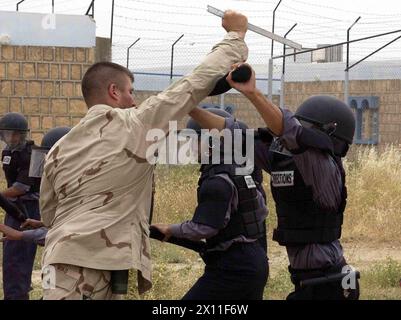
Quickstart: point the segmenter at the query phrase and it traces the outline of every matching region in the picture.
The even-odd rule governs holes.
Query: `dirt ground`
[[[348,263],[360,271],[368,270],[376,263],[382,262],[389,258],[400,263],[401,263],[401,243],[382,243],[378,244],[362,243],[347,243],[343,243],[344,253]],[[271,273],[273,274],[287,265],[288,263],[285,249],[270,241],[269,254]],[[33,273],[32,279],[34,287],[40,287],[41,279],[40,270],[34,270]],[[186,265],[178,263],[171,264],[172,272],[179,272],[180,269],[186,267]],[[199,258],[198,265],[191,267],[196,267],[203,268],[203,263]]]
[[[361,270],[366,270],[375,263],[387,260],[385,259],[390,258],[401,263],[401,243],[382,243],[376,244],[362,243],[353,243],[341,242],[344,250],[344,255],[348,263]],[[271,242],[269,249],[270,249],[269,256],[271,267],[274,271],[275,266],[281,266],[286,265],[288,261],[285,249]]]

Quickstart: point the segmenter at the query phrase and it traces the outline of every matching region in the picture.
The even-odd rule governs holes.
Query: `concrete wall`
[[[356,80],[350,82],[350,96],[379,96],[379,145],[390,143],[401,144],[401,80]],[[289,82],[285,83],[285,106],[293,111],[305,100],[312,95],[323,94],[333,95],[342,100],[344,96],[344,85],[343,81],[314,81],[312,82]],[[239,94],[225,94],[225,104],[237,106],[235,117],[246,122],[252,128],[264,126],[264,122],[254,108],[245,97]],[[145,100],[150,95],[157,94],[157,92],[141,91],[136,93],[138,102]],[[220,104],[220,97],[206,98],[202,103],[211,103],[216,105]],[[368,135],[370,129],[365,121],[364,135]],[[279,105],[279,96],[274,96],[273,101],[276,105]],[[180,128],[184,127],[187,117],[180,124]],[[369,117],[369,113],[366,113],[366,117]]]
[[[0,117],[8,112],[21,112],[27,117],[31,130],[31,137],[36,143],[40,143],[44,133],[55,126],[74,126],[86,114],[87,109],[82,97],[81,86],[81,80],[88,67],[96,61],[102,61],[107,60],[109,51],[109,39],[98,39],[99,47],[95,48],[43,47],[35,46],[22,46],[0,45]],[[251,127],[263,126],[263,122],[258,114],[245,97],[239,94],[225,94],[225,104],[234,105],[237,109],[234,116],[244,121]],[[137,101],[141,102],[150,96],[159,92],[139,91],[137,95]],[[220,105],[220,96],[205,99],[202,103]],[[187,120],[187,117],[180,122],[180,128],[184,127]],[[274,102],[279,103],[277,96]]]
[[[74,126],[88,110],[82,98],[81,85],[81,80],[86,70],[95,61],[95,48],[89,48],[23,46],[0,45],[0,117],[8,112],[22,112],[28,119],[31,130],[31,135],[35,142],[40,143],[42,136],[47,130],[56,126]]]
[[[0,45],[0,116],[8,112],[21,112],[28,118],[33,139],[39,144],[45,131],[56,126],[74,126],[85,114],[87,109],[82,97],[81,88],[81,80],[88,67],[95,62],[95,48],[48,47]],[[379,143],[401,143],[401,80],[355,80],[350,82],[350,96],[379,96]],[[285,105],[294,111],[300,103],[312,95],[321,94],[330,94],[342,99],[344,90],[342,81],[314,81],[310,82],[285,82]],[[225,104],[236,106],[235,116],[244,121],[252,128],[264,126],[262,119],[246,98],[239,94],[226,94],[224,100]],[[148,97],[158,92],[140,91],[136,93],[138,102],[144,101]],[[220,97],[206,98],[202,103],[220,104]],[[108,50],[102,41],[105,50],[98,50],[104,53],[100,61],[106,59]],[[274,96],[274,103],[279,104],[279,97]],[[180,123],[180,127],[185,126],[186,118]]]
[[[401,80],[358,80],[350,81],[350,96],[375,96],[379,97],[379,144],[393,143],[396,144],[401,144]],[[344,94],[344,85],[343,81],[316,81],[312,82],[285,82],[285,105],[294,111],[300,103],[312,95],[323,94],[329,94],[343,100]]]
[[[95,62],[107,61],[111,61],[111,45],[110,38],[108,38],[96,37],[96,43],[95,58]]]

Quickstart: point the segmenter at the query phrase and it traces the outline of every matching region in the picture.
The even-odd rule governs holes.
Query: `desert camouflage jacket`
[[[149,217],[151,201],[153,165],[146,161],[146,152],[151,142],[146,141],[146,135],[149,129],[157,128],[167,132],[169,120],[179,120],[210,93],[218,79],[228,72],[233,64],[247,59],[247,47],[235,32],[230,32],[206,57],[202,63],[189,75],[174,83],[164,91],[146,100],[136,108],[116,109],[106,105],[98,105],[91,107],[85,117],[69,133],[56,143],[47,155],[41,187],[40,205],[42,218],[49,231],[46,238],[42,262],[43,266],[56,263],[62,263],[102,270],[138,269],[138,291],[143,292],[151,288],[151,269],[149,233]]]

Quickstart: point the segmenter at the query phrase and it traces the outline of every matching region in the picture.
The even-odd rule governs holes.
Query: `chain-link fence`
[[[398,30],[387,16],[387,25],[377,25],[379,19],[372,16],[364,17],[364,22],[358,22],[358,26],[361,30],[349,40],[368,38],[362,41],[350,43],[348,48],[346,44],[348,21],[326,16],[313,15],[304,10],[298,10],[298,17],[287,5],[288,13],[294,14],[294,20],[288,19],[276,26],[276,33],[284,35],[295,21],[300,21],[288,37],[302,44],[303,48],[318,48],[337,43],[344,43],[338,46],[311,51],[306,53],[273,59],[273,72],[269,72],[269,61],[271,57],[271,40],[249,31],[246,39],[249,49],[249,62],[255,69],[258,87],[264,94],[281,98],[274,101],[282,106],[295,110],[297,106],[311,95],[326,94],[335,96],[351,106],[357,119],[356,142],[364,144],[376,144],[380,142],[398,142],[401,135],[401,99],[399,82],[393,82],[401,79],[401,46],[400,33],[394,33],[375,38],[368,37]],[[135,76],[135,89],[141,91],[162,91],[173,81],[190,72],[203,58],[224,36],[224,31],[220,25],[220,19],[206,12],[206,6],[178,3],[167,9],[161,2],[151,1],[129,0],[127,4],[116,6],[113,46],[113,61],[128,66]],[[249,21],[262,27],[266,25],[265,18],[270,19],[271,13],[246,8],[244,12],[248,15]],[[293,54],[294,50],[276,42],[274,46],[274,56]],[[177,17],[173,22],[165,16],[166,12]],[[132,3],[141,3],[143,7],[134,9]],[[317,21],[315,25],[307,20],[308,16]],[[348,51],[350,58],[348,62],[349,70],[346,74]],[[336,32],[334,37],[329,36],[331,31]],[[158,12],[161,8],[165,9],[164,13]],[[146,17],[137,13],[148,14]],[[275,3],[269,2],[270,7]]]
[[[159,42],[155,44],[150,41],[140,41],[130,49],[129,60],[127,60],[127,45],[121,44],[117,44],[113,45],[113,61],[128,66],[135,76],[135,90],[160,91],[167,87],[171,82],[191,72],[202,60],[211,49],[216,42],[209,41],[208,45],[197,48],[192,44],[185,42],[184,37],[181,44],[179,41],[174,48],[174,55],[172,61],[172,43],[163,42]],[[257,85],[260,90],[266,94],[268,89],[268,59],[267,55],[252,55],[251,52],[248,62],[257,70]],[[274,81],[274,93],[279,94],[280,79],[278,76]]]
[[[350,50],[353,54],[352,59],[348,63],[349,68],[347,68],[347,61],[346,57],[347,53],[346,44],[324,49],[308,52],[304,54],[287,56],[283,74],[283,58],[274,60],[275,71],[274,76],[283,79],[280,88],[280,96],[283,104],[291,103],[291,99],[286,96],[293,94],[291,84],[298,83],[302,83],[313,84],[313,89],[307,89],[316,93],[337,95],[347,103],[352,92],[361,91],[361,89],[356,89],[354,85],[355,81],[392,80],[401,79],[401,59],[397,54],[401,49],[400,31],[396,33],[356,42],[350,44]],[[329,81],[337,83],[337,87],[327,86]],[[365,87],[366,92],[372,91],[372,87]],[[287,87],[291,88],[289,93]],[[375,58],[371,60],[368,58]]]
[[[126,65],[134,72],[136,79],[136,90],[161,91],[173,81],[191,71],[224,35],[224,31],[220,25],[220,19],[206,12],[206,6],[180,3],[166,9],[166,4],[155,1],[130,0],[116,5],[113,44],[113,61]],[[283,82],[319,82],[345,80],[345,64],[347,53],[345,44],[338,47],[316,51],[301,55],[286,57],[286,72],[282,81],[282,59],[274,59],[273,84],[272,94],[284,94]],[[401,41],[397,41],[375,55],[374,61],[386,61],[381,69],[380,63],[374,66],[364,63],[349,69],[349,79],[399,79],[396,71],[388,60],[397,60],[401,49]],[[248,61],[256,71],[258,88],[268,95],[269,61],[271,54],[271,40],[248,31],[246,40],[250,50]],[[325,17],[318,17],[322,21],[334,20],[332,28],[320,22],[313,26],[305,20],[294,29],[295,37],[302,33],[302,44],[307,46],[311,41],[310,35],[315,35],[320,42],[324,32],[331,28],[335,31],[340,29],[339,24],[346,31],[346,21]],[[400,33],[354,43],[350,45],[351,60],[349,65],[367,56]],[[358,33],[358,37],[364,37],[392,30],[385,26],[375,29],[371,26],[373,18],[368,17],[364,27],[366,30]],[[252,22],[261,22],[261,26],[265,25],[265,18],[269,18],[268,10],[259,12],[247,8],[245,11]],[[345,40],[346,36],[341,37],[337,33],[335,38],[326,37],[325,41],[333,43]],[[283,44],[275,43],[275,55],[283,54]],[[288,27],[281,23],[277,34],[283,34]],[[177,20],[168,19],[166,15],[174,15]],[[307,15],[300,10],[300,19]],[[268,1],[267,5],[272,5],[275,1]],[[291,49],[287,48],[286,53],[291,53]],[[292,10],[287,5],[288,13]],[[281,104],[285,103],[284,97]],[[383,53],[383,58],[379,57]]]
[[[380,37],[380,41],[366,40],[351,44],[353,52],[353,59],[349,61],[349,69],[347,75],[346,58],[346,45],[312,52],[302,55],[300,60],[293,56],[287,57],[283,74],[283,59],[275,59],[275,71],[274,76],[282,78],[280,89],[280,104],[293,110],[303,101],[312,95],[332,95],[346,102],[352,109],[355,114],[356,124],[355,142],[359,144],[375,145],[381,143],[399,143],[401,139],[401,59],[397,56],[392,57],[391,53],[399,52],[401,48],[400,32]],[[375,56],[374,60],[364,59]]]
[[[204,57],[216,43],[223,39],[225,32],[221,26],[221,19],[206,12],[206,1],[201,1],[195,5],[195,2],[186,3],[180,2],[171,6],[155,1],[148,2],[144,1],[126,1],[126,5],[115,5],[115,19],[113,43],[113,61],[126,65],[134,72],[136,80],[135,86],[137,90],[161,91],[174,80],[188,73],[201,62]],[[250,49],[248,62],[253,65],[257,72],[257,86],[267,95],[268,81],[268,65],[271,49],[271,40],[251,32],[248,32],[246,41]],[[141,38],[129,51],[129,61],[127,61],[128,49],[137,38]],[[279,93],[279,77],[274,84],[275,92]],[[248,9],[254,16],[253,21],[257,20],[256,10]],[[174,15],[176,19],[172,21],[167,15]],[[140,8],[132,5],[141,4]],[[267,5],[274,2],[269,0]]]
[[[135,89],[139,91],[162,91],[173,81],[191,71],[226,33],[221,27],[221,20],[206,11],[206,6],[210,4],[222,10],[229,8],[245,13],[251,23],[267,30],[272,30],[272,10],[279,8],[276,14],[275,33],[282,36],[291,31],[288,38],[301,44],[303,48],[312,48],[346,41],[348,34],[351,40],[389,32],[399,29],[399,12],[382,12],[359,8],[351,10],[344,7],[335,7],[324,0],[307,2],[301,0],[285,1],[240,1],[176,0],[173,4],[155,0],[116,0],[108,3],[96,1],[95,19],[99,25],[109,23],[109,17],[113,16],[112,31],[113,37],[112,60],[130,68],[135,74]],[[400,32],[349,44],[349,73],[345,72],[347,61],[347,45],[313,51],[301,55],[289,56],[285,59],[285,69],[283,74],[283,58],[273,60],[273,72],[269,74],[269,61],[272,53],[271,40],[249,31],[246,38],[249,49],[249,62],[256,71],[258,88],[265,94],[270,94],[274,97],[280,96],[280,100],[275,99],[276,103],[294,109],[304,100],[314,94],[331,94],[347,102],[355,111],[358,124],[356,140],[372,143],[376,141],[396,141],[401,134],[401,98],[400,94],[401,66],[401,47]],[[84,14],[92,1],[56,0],[55,13]],[[22,3],[22,11],[53,11],[50,0],[29,0]],[[284,49],[282,44],[276,42],[274,46],[274,56],[291,53],[292,49]],[[4,0],[0,5],[0,9],[14,10],[16,2]],[[112,16],[111,3],[115,4]],[[355,65],[364,58],[368,59]]]

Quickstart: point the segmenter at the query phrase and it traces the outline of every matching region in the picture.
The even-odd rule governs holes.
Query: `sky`
[[[170,68],[171,44],[184,33],[184,37],[175,46],[175,64],[180,65],[188,65],[195,64],[223,37],[225,32],[221,27],[221,19],[208,13],[206,8],[209,4],[222,10],[233,9],[247,14],[249,22],[271,31],[272,27],[272,13],[279,0],[176,0],[172,1],[156,0],[115,0],[113,39],[113,60],[122,64],[126,63],[126,49],[138,38],[142,39],[130,50],[135,69],[163,66],[163,70]],[[275,34],[283,35],[297,22],[295,29],[287,37],[301,44],[305,47],[315,47],[319,44],[330,44],[345,41],[348,27],[361,15],[361,19],[352,29],[350,38],[354,39],[401,29],[401,2],[394,0],[282,0],[276,12]],[[271,40],[249,31],[246,38],[250,51],[250,59],[253,63],[262,64],[267,63],[271,52]],[[110,37],[111,0],[95,0],[95,17],[98,36]],[[351,45],[350,56],[353,61],[360,59],[395,38],[397,34]],[[64,14],[84,14],[92,0],[55,0],[55,13]],[[20,6],[20,11],[51,13],[51,0],[25,0]],[[401,58],[401,39],[369,59],[373,60],[392,60]],[[0,10],[15,10],[16,0],[0,0]],[[275,43],[274,53],[278,55],[282,53],[283,45]]]

